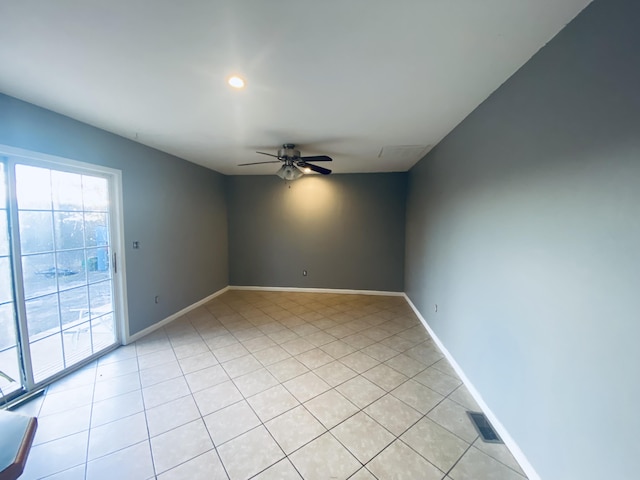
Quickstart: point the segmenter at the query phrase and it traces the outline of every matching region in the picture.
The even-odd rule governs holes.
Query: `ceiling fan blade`
[[[277,158],[279,158],[278,155],[276,155],[264,152],[257,151],[256,153],[265,155],[270,156]]]
[[[327,175],[331,173],[331,170],[315,165],[304,162],[303,164],[302,161],[300,166],[304,168],[308,168],[311,170],[324,175]]]
[[[324,155],[320,155],[322,156],[310,156],[300,157],[300,161],[301,160],[305,162],[309,161],[316,162],[327,162],[332,161],[331,157]]]
[[[245,166],[261,164],[265,164],[280,163],[280,160],[276,160],[276,161],[255,162],[242,164],[238,164],[237,166]]]

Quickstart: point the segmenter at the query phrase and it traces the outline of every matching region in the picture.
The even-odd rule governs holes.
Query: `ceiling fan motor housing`
[[[290,159],[293,160],[300,158],[300,151],[295,149],[295,144],[284,144],[282,148],[278,150],[278,158],[288,160]]]

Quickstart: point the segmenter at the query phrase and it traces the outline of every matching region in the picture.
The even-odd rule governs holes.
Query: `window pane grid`
[[[113,325],[113,301],[109,238],[109,206],[108,183],[106,178],[17,164],[15,170],[19,225],[21,237],[24,295],[35,383],[39,382],[67,367],[113,344],[115,337]]]

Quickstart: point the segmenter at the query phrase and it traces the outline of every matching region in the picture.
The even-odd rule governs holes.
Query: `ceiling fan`
[[[260,164],[276,163],[283,162],[283,166],[275,173],[284,180],[295,180],[312,171],[319,173],[323,175],[327,175],[331,173],[329,169],[315,165],[308,162],[328,162],[333,160],[327,155],[313,156],[308,156],[304,157],[300,156],[300,151],[295,149],[295,144],[283,144],[281,149],[278,150],[277,155],[264,152],[256,152],[256,153],[273,157],[279,160],[240,164],[237,166],[244,166]]]

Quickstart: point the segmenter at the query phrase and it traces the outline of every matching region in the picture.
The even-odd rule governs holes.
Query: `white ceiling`
[[[236,167],[238,163],[269,160],[254,150],[276,151],[281,143],[296,143],[304,155],[328,154],[334,158],[333,164],[322,164],[338,172],[406,171],[419,159],[408,150],[391,147],[435,145],[584,8],[591,0],[226,0],[0,0],[0,91],[227,174],[272,174],[275,165]],[[226,85],[226,77],[237,72],[246,78],[247,88],[237,92]],[[388,154],[378,157],[383,146]]]

